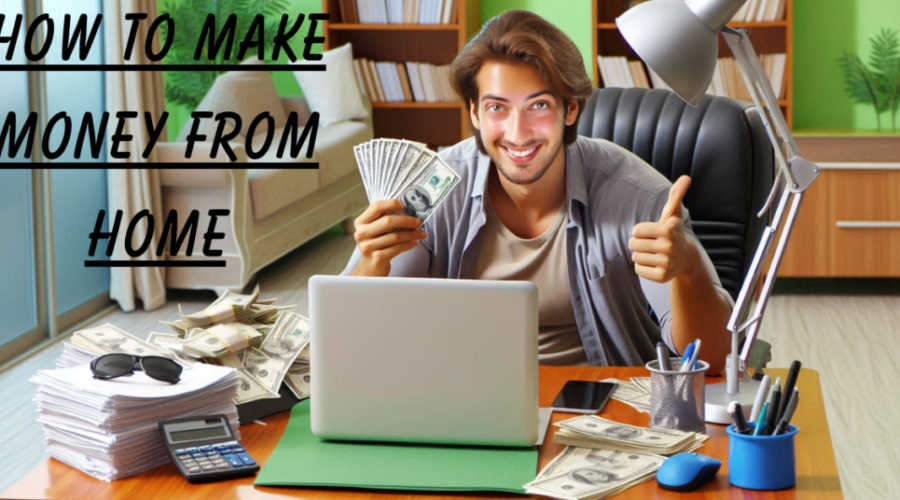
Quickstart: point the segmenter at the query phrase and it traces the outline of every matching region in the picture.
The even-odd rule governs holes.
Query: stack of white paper
[[[226,414],[236,438],[240,439],[238,414],[233,401],[238,389],[239,377],[233,368],[196,364],[189,370],[183,370],[179,383],[171,384],[155,380],[138,370],[132,375],[109,380],[95,380],[88,365],[41,371],[30,380],[39,385],[35,399],[38,411],[38,420],[43,425],[48,452],[52,457],[95,477],[107,481],[127,477],[153,468],[169,461],[158,426],[158,421],[183,417],[219,414]]]

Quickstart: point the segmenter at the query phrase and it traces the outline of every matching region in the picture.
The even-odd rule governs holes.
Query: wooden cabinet
[[[804,157],[816,162],[822,169],[822,173],[807,191],[779,273],[779,277],[900,277],[900,136],[861,137],[847,136],[843,137],[797,137],[798,148]]]

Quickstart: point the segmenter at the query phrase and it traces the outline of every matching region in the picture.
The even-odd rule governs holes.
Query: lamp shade
[[[677,94],[692,106],[696,106],[709,87],[716,67],[718,48],[718,34],[692,11],[687,2],[679,0],[655,0],[637,5],[616,19],[616,23],[624,38],[649,67]]]

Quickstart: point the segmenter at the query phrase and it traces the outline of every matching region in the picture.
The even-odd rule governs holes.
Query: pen
[[[765,375],[760,383],[760,384],[750,417],[750,421],[755,421],[758,417],[764,402],[767,400],[771,386],[771,376]]]
[[[667,371],[672,371],[669,353],[668,348],[663,342],[658,342],[656,346],[658,359],[660,370]]]
[[[779,406],[779,410],[777,416],[779,422],[784,416],[785,411],[789,403],[788,399],[792,396],[801,366],[801,362],[797,360],[792,362],[784,387],[783,385],[783,395],[782,400]]]
[[[769,402],[764,403],[759,416],[758,420],[757,420],[755,429],[752,436],[757,436],[762,435],[762,431],[766,421],[768,406],[769,408]]]
[[[795,387],[786,408],[784,415],[778,424],[772,435],[780,435],[787,431],[790,420],[799,402],[799,390]]]
[[[698,365],[697,361],[699,358],[700,346],[701,342],[698,338],[694,343],[694,350],[690,359],[689,363],[690,369],[697,369]]]
[[[734,401],[729,404],[728,411],[732,414],[732,418],[734,423],[735,433],[744,435],[750,434],[752,430],[748,427],[745,419],[744,418],[741,405],[735,401]]]
[[[770,435],[774,430],[777,423],[777,410],[780,404],[782,394],[781,389],[781,380],[779,376],[776,380],[775,388],[772,394],[772,399],[770,403],[764,431],[763,435]]]
[[[689,371],[690,367],[689,363],[693,354],[695,347],[694,343],[690,343],[685,350],[684,356],[682,358],[682,363],[679,371]]]

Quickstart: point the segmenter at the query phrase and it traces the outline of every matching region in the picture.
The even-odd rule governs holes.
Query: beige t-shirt
[[[576,324],[568,280],[566,246],[566,229],[567,213],[563,202],[556,217],[544,234],[532,239],[522,239],[507,229],[496,214],[486,193],[484,194],[487,217],[474,279],[532,281],[539,289],[539,363],[546,365],[587,365],[587,358]]]

